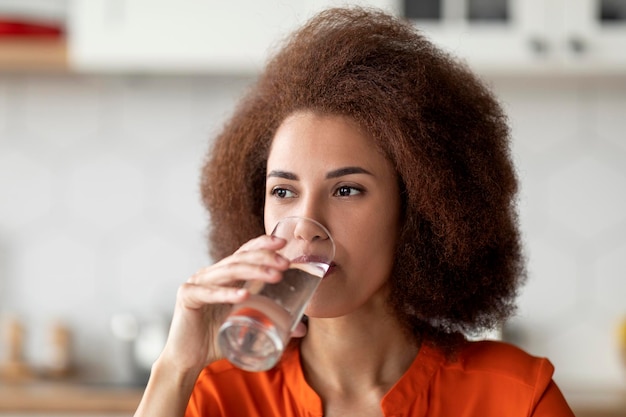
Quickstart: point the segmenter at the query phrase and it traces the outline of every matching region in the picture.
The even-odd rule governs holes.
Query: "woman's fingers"
[[[232,303],[240,302],[247,297],[247,291],[239,289],[238,284],[250,280],[258,280],[268,282],[278,282],[282,276],[282,272],[288,268],[289,262],[279,255],[275,251],[284,245],[284,240],[273,238],[269,236],[261,236],[246,243],[232,255],[223,259],[210,267],[202,268],[193,275],[180,287],[179,300],[188,308],[197,309],[207,304]]]
[[[252,239],[241,246],[235,253],[243,252],[248,251],[260,249],[265,249],[276,250],[282,247],[286,244],[285,240],[281,238],[267,235],[263,235],[256,238]]]
[[[188,309],[199,309],[209,304],[223,304],[227,303],[234,304],[242,301],[248,296],[248,292],[244,289],[233,287],[211,287],[190,283],[185,283],[179,287],[178,294],[178,299],[183,306]]]
[[[287,268],[275,263],[270,263],[260,264],[243,260],[233,260],[231,262],[215,266],[209,269],[205,269],[198,272],[191,277],[188,282],[199,285],[218,286],[232,286],[238,282],[249,280],[259,280],[273,282],[280,280],[282,270]]]
[[[288,261],[275,252],[285,245],[285,240],[264,236],[260,236],[244,244],[234,253],[211,266],[200,269],[179,287],[176,302],[176,307],[164,354],[185,369],[200,367],[219,356],[215,335],[228,305],[242,302],[249,296],[249,292],[241,287],[241,283],[250,280],[257,280],[267,282],[278,282],[281,278],[282,272],[288,268]]]
[[[288,261],[271,250],[263,249],[238,252],[224,259],[210,267],[204,268],[195,273],[187,282],[200,284],[202,283],[218,285],[225,285],[232,284],[237,281],[243,281],[253,279],[275,282],[280,279],[281,272],[288,268]]]

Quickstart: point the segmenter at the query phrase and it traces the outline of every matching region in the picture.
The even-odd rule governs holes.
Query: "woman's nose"
[[[313,222],[305,220],[298,220],[294,228],[294,236],[299,239],[311,242],[320,239],[324,240],[329,238],[326,232],[317,224]]]

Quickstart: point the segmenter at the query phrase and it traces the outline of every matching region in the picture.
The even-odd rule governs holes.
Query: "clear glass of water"
[[[286,239],[286,245],[277,252],[290,261],[289,269],[284,272],[281,280],[277,283],[266,283],[254,280],[248,281],[245,286],[250,293],[250,297],[241,303],[234,305],[218,333],[218,341],[221,353],[235,366],[248,371],[263,371],[272,368],[279,360],[290,338],[290,335],[301,319],[310,299],[331,265],[335,251],[335,246],[331,235],[323,225],[311,219],[302,217],[289,217],[279,220],[271,235]]]

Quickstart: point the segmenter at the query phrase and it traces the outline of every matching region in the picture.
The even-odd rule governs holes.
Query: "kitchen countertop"
[[[141,398],[143,391],[143,387],[137,387],[91,384],[83,385],[75,383],[33,382],[16,384],[0,383],[0,412],[38,413],[43,412],[122,413],[130,415],[134,412]],[[626,390],[616,389],[581,389],[565,389],[564,394],[577,417],[626,417]]]
[[[577,417],[626,417],[626,388],[622,389],[618,388],[590,388],[576,387],[578,388],[563,389],[564,394],[574,412]]]
[[[0,412],[88,412],[108,412],[115,413],[119,412],[132,414],[136,409],[144,389],[140,387],[132,387],[88,385],[83,385],[71,383],[34,382],[34,383],[0,384]]]

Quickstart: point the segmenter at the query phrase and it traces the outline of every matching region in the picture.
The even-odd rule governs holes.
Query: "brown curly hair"
[[[350,117],[365,129],[396,168],[402,194],[402,224],[391,281],[390,304],[395,314],[411,334],[426,337],[441,347],[454,345],[461,334],[469,334],[493,327],[512,314],[517,287],[525,276],[515,206],[517,183],[509,152],[509,128],[501,107],[486,86],[462,64],[437,48],[408,23],[376,10],[361,8],[337,8],[321,12],[287,40],[282,49],[275,54],[216,139],[202,171],[202,197],[211,217],[210,248],[214,260],[229,255],[247,240],[264,233],[263,213],[266,163],[270,144],[277,128],[288,115],[300,110]]]

